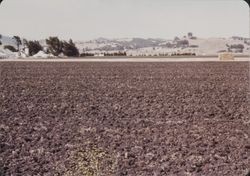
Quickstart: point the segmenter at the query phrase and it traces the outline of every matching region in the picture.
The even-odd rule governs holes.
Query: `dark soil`
[[[249,103],[249,62],[172,63],[15,63],[0,63],[0,175],[77,175],[158,176],[167,175],[246,176],[250,169],[250,134]]]

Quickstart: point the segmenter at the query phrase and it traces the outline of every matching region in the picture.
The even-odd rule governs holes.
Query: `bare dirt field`
[[[153,63],[106,63],[96,62],[89,63],[53,62],[0,62],[0,175],[49,175],[74,175],[123,176],[127,175],[134,176],[190,175],[223,176],[245,176],[250,170],[250,136],[249,99],[249,62],[207,62]]]

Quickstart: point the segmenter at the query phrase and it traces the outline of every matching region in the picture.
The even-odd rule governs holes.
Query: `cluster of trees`
[[[195,56],[197,54],[193,53],[175,53],[171,54],[171,56]]]
[[[80,56],[81,57],[95,56],[94,55],[93,53],[83,52],[85,53],[81,53]]]
[[[158,54],[141,54],[138,56],[145,57],[151,57],[164,56],[169,56],[169,54],[167,53],[160,53]]]
[[[23,49],[28,48],[29,52],[29,56],[32,56],[38,53],[38,52],[43,50],[43,48],[38,41],[29,41],[25,39],[21,40],[22,39],[18,36],[13,36],[14,42],[15,40],[16,48],[14,46],[10,45],[6,45],[5,44],[4,49],[7,49],[13,52],[18,52],[20,56],[21,52],[21,50],[25,50]]]
[[[62,54],[69,57],[77,57],[79,56],[79,52],[73,41],[71,39],[67,42],[68,41],[62,41],[57,37],[50,37],[47,39],[46,40],[47,48],[48,46],[47,50],[43,48],[43,46],[39,43],[40,42],[35,40],[33,41],[29,41],[25,39],[21,40],[22,39],[18,36],[13,36],[16,46],[16,49],[14,46],[10,45],[6,45],[5,44],[4,49],[7,49],[13,52],[19,52],[19,56],[21,53],[21,51],[24,51],[26,47],[28,50],[28,55],[31,56],[35,55],[36,54],[40,51],[43,51],[48,54],[49,53],[53,54],[54,56],[58,56],[61,54]]]
[[[120,52],[108,53],[104,53],[104,56],[127,56],[127,54],[128,53],[124,52],[118,51]]]
[[[227,45],[228,49],[229,52],[242,53],[244,49],[244,45],[242,44],[235,44],[231,45]]]
[[[41,45],[38,41],[29,41],[25,39],[23,41],[24,45],[28,48],[29,54],[28,52],[29,56],[32,56],[36,54],[40,51],[43,51],[43,47]]]
[[[65,56],[78,57],[79,57],[79,51],[78,49],[73,42],[71,38],[69,41],[69,42],[64,41],[63,44],[63,48],[62,52]]]
[[[233,44],[235,45],[230,45],[230,48],[233,49],[244,49],[244,45],[242,44]]]
[[[92,53],[85,52],[80,54],[78,49],[74,43],[71,39],[67,42],[68,41],[62,41],[57,37],[49,37],[49,38],[45,40],[47,47],[45,48],[38,42],[40,41],[33,40],[35,41],[30,41],[25,39],[21,40],[22,39],[18,36],[14,36],[13,38],[15,42],[16,46],[16,47],[9,45],[4,46],[4,48],[9,50],[13,52],[19,52],[19,56],[23,50],[24,53],[26,48],[28,49],[28,53],[25,53],[30,56],[34,56],[36,54],[40,51],[44,51],[45,53],[55,55],[53,56],[58,56],[62,55],[70,57],[79,57],[94,56],[94,54]],[[108,53],[103,53],[104,56],[127,56],[127,54],[128,53],[119,51],[120,52]]]
[[[175,47],[180,48],[184,48],[189,46],[189,41],[186,39],[181,39],[177,37],[175,37],[173,42],[175,42],[173,44],[169,43],[166,44],[167,47],[172,48],[177,48]],[[191,32],[189,35],[190,39],[191,38],[193,37]],[[186,38],[185,36],[184,38]]]
[[[54,55],[55,56],[60,56],[58,55],[62,54],[66,56],[73,57],[78,57],[79,55],[79,51],[71,39],[70,38],[69,42],[65,41],[59,41],[61,40],[57,37],[49,37],[49,39],[46,39],[46,43],[48,47],[48,52]]]
[[[126,48],[123,46],[114,46],[106,45],[108,46],[104,46],[98,49],[108,51],[117,50],[123,50]]]
[[[106,53],[101,53],[100,56],[127,56],[127,54],[128,53],[124,52],[118,51],[120,52]],[[85,53],[81,53],[80,56],[81,57],[88,57],[95,56],[95,54],[93,53],[83,52]]]
[[[164,45],[168,48],[182,48],[189,47],[189,41],[185,39],[184,40],[180,40],[177,36],[174,40],[174,43],[171,43],[169,42]],[[190,47],[196,48],[199,46],[195,45],[190,45]]]

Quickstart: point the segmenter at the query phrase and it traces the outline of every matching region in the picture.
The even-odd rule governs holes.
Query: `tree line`
[[[16,47],[15,47],[11,45],[5,45],[4,48],[9,50],[13,52],[18,52],[21,56],[21,52],[25,52],[25,49],[28,49],[28,54],[29,56],[33,56],[39,52],[40,51],[42,51],[48,54],[53,54],[51,55],[58,56],[63,55],[69,57],[82,57],[95,56],[95,54],[86,52],[81,53],[80,54],[78,49],[72,39],[68,40],[70,41],[61,40],[57,37],[49,37],[49,38],[45,40],[46,46],[47,47],[42,46],[39,41],[35,40],[29,40],[23,39],[23,40],[18,36],[13,36],[14,42],[15,40]],[[110,53],[106,52],[102,53],[102,56],[127,56],[127,54],[128,53],[119,51],[120,52],[114,52]]]
[[[46,43],[47,47],[44,48],[40,43],[39,41],[35,40],[25,40],[27,39],[20,40],[22,39],[18,36],[13,36],[16,46],[16,49],[14,46],[10,45],[6,45],[5,44],[4,49],[7,49],[13,52],[18,52],[19,54],[20,55],[22,51],[24,51],[27,47],[28,51],[28,55],[31,56],[35,55],[36,54],[40,51],[42,51],[48,54],[53,54],[54,56],[58,56],[62,54],[69,57],[76,57],[80,56],[78,48],[75,45],[72,39],[71,39],[68,41],[62,41],[57,37],[50,37],[44,41],[46,41]],[[2,44],[1,42],[0,45]]]

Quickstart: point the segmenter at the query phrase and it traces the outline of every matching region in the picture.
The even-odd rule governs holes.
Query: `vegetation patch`
[[[101,149],[96,148],[93,148],[85,150],[80,150],[76,152],[73,152],[69,159],[69,166],[66,171],[64,175],[65,176],[77,176],[81,175],[88,176],[101,176],[114,175],[115,173],[116,164],[116,160],[114,156],[105,151]]]

